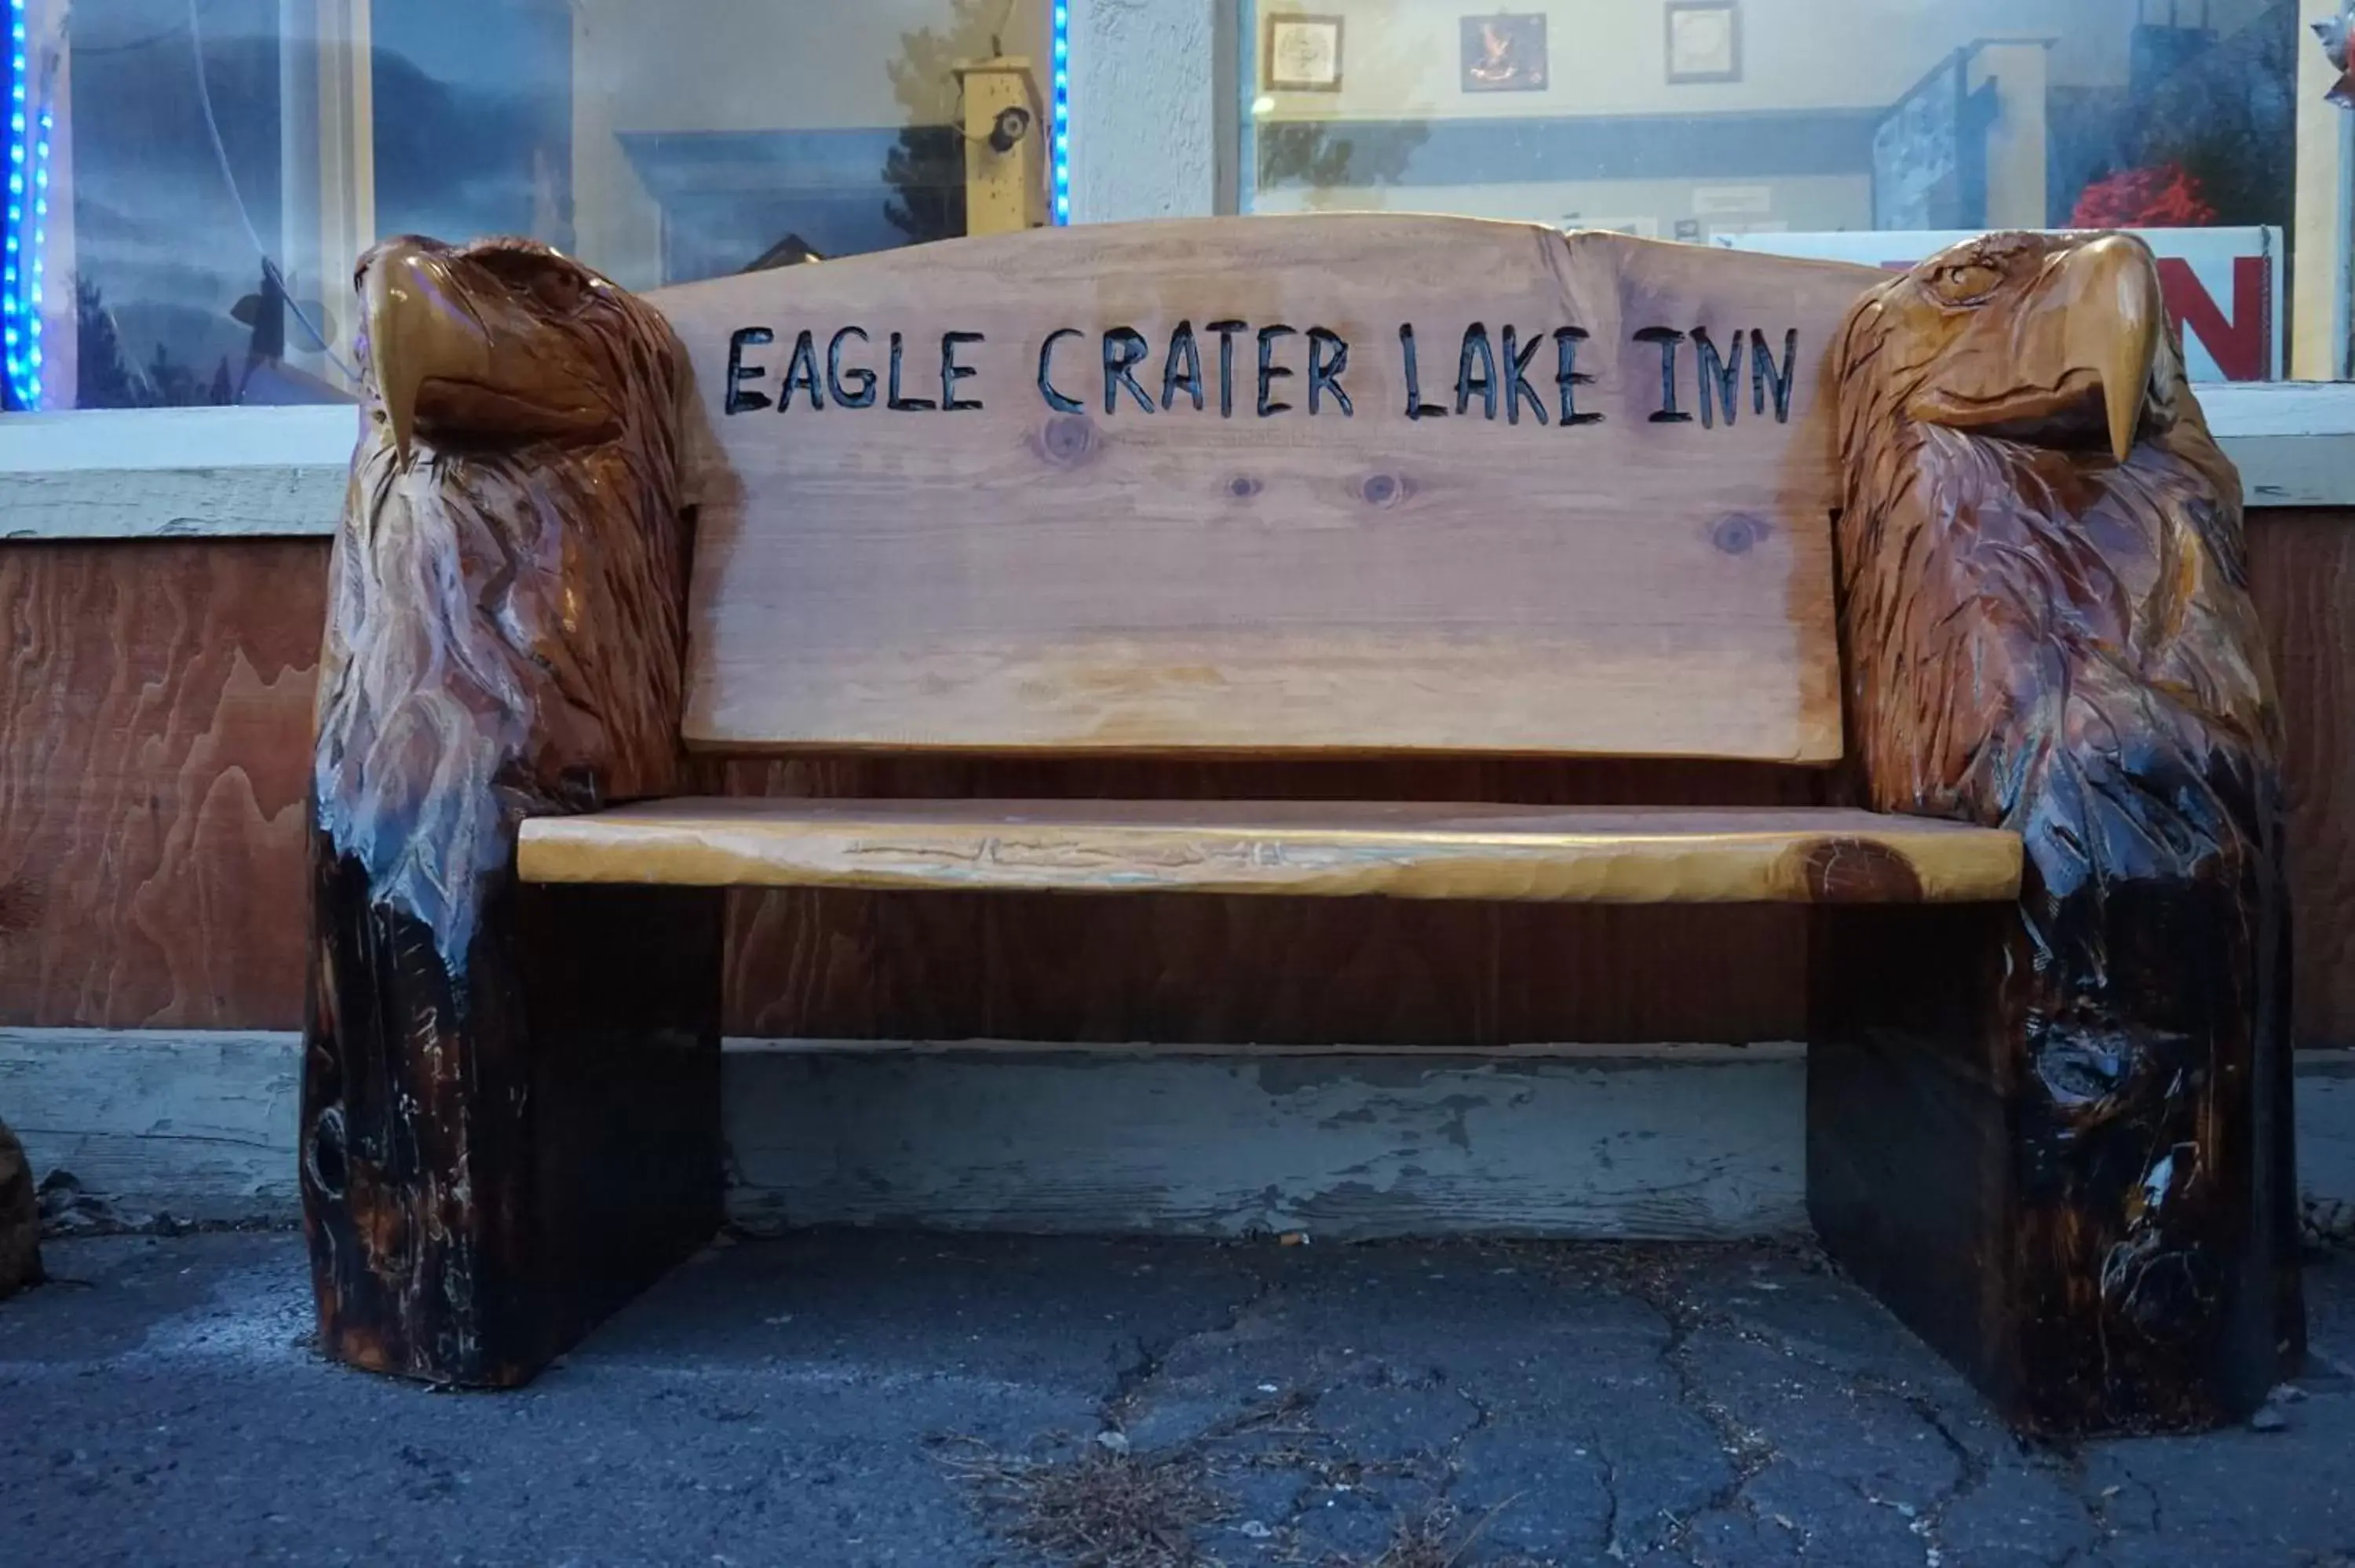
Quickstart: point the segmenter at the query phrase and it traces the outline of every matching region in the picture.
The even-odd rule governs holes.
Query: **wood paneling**
[[[651,294],[687,345],[710,433],[690,486],[701,498],[687,735],[712,750],[823,747],[1270,752],[1460,751],[1832,761],[1841,747],[1828,519],[1836,503],[1825,358],[1846,311],[1881,275],[1870,269],[1434,215],[1355,214],[1091,226],[979,238],[695,283]]]
[[[250,1029],[296,1026],[301,1013],[304,783],[325,582],[325,542],[21,543],[0,546],[0,613],[9,636],[5,688],[0,688],[0,1023]]]
[[[791,890],[733,896],[726,1027],[730,1033],[838,1037],[1486,1044],[1503,1041],[1803,1039],[1806,1028],[1806,919],[1795,909],[1502,906],[1167,895],[1103,901],[1027,895],[890,895]],[[0,545],[0,611],[10,632],[6,705],[0,717],[0,1023],[53,1026],[296,1028],[301,1015],[302,779],[325,583],[325,540]],[[1750,805],[1821,804],[1817,773],[1744,765],[1418,760],[1297,763],[826,758],[711,764],[698,789],[787,795],[1415,800]],[[2280,675],[2287,726],[2300,1044],[2355,1044],[2355,513],[2273,510],[2252,519],[2254,586]]]
[[[2288,871],[2292,890],[2294,961],[2293,1034],[2301,1045],[2355,1045],[2355,512],[2274,510],[2255,514],[2251,524],[2253,589],[2277,675],[2286,731],[2284,774],[2289,797]]]

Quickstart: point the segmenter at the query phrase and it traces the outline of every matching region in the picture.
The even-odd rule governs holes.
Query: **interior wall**
[[[1460,22],[1488,9],[1456,0],[1279,0],[1258,6],[1260,21],[1294,13],[1341,17],[1344,26],[1341,90],[1275,93],[1272,113],[1286,120],[1694,113],[1838,107],[1887,107],[1952,52],[1977,40],[2027,37],[2052,40],[2054,80],[2070,86],[2118,86],[2126,82],[2137,0],[1752,0],[1740,7],[1742,80],[1723,83],[1668,83],[1665,11],[1658,0],[1509,0],[1496,10],[1548,16],[1550,83],[1541,90],[1468,93],[1460,90]],[[2271,0],[2210,0],[2209,26],[2227,35],[2264,11]],[[2180,0],[2180,14],[2188,26],[2201,0]],[[2166,0],[2141,0],[2163,20]]]
[[[1332,91],[1264,91],[1255,67],[1241,95],[1259,143],[1248,207],[1263,211],[1368,208],[1443,211],[1704,238],[1724,232],[1870,228],[1872,123],[1956,51],[1977,45],[1970,84],[1994,86],[1996,117],[1988,131],[1987,222],[2039,228],[2048,223],[2049,92],[2123,89],[2128,81],[2137,16],[2166,24],[2170,0],[1755,0],[1739,10],[1741,80],[1669,83],[1665,6],[1657,0],[1508,0],[1501,11],[1547,17],[1548,83],[1536,90],[1463,91],[1461,26],[1479,13],[1455,0],[1263,0],[1253,22],[1254,58],[1269,21],[1292,14],[1339,17],[1343,26],[1339,89]],[[2268,12],[2275,0],[2173,0],[2175,19],[2230,37]],[[1350,142],[1342,178],[1302,179],[1299,164]],[[1294,138],[1290,175],[1271,173],[1263,158],[1278,135]],[[1540,141],[1560,178],[1532,173]],[[1471,128],[1521,129],[1520,145]],[[1729,203],[1716,187],[1750,187]],[[1302,127],[1325,140],[1304,145]]]

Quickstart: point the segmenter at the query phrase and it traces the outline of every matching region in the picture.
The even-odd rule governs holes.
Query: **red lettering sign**
[[[2179,334],[2198,338],[2227,381],[2263,380],[2268,373],[2267,347],[2271,324],[2267,262],[2262,255],[2232,258],[2232,312],[2228,319],[2185,259],[2163,256],[2158,262],[2165,307],[2170,323]]]

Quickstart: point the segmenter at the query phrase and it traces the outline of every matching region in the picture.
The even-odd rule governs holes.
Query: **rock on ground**
[[[0,1122],[0,1299],[42,1278],[38,1249],[38,1211],[31,1172],[21,1146],[4,1122]]]

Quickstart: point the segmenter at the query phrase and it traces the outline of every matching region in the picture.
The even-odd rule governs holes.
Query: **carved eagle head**
[[[1995,234],[1949,249],[1873,289],[1851,311],[1837,347],[1843,493],[1838,551],[1852,733],[1875,804],[2018,826],[2054,758],[2092,756],[2114,764],[2119,789],[2152,770],[2207,770],[2213,748],[2265,749],[2272,722],[2264,652],[2248,597],[2238,477],[2210,438],[2165,320],[2155,261],[2141,240],[2125,235]]]
[[[661,340],[644,319],[648,307],[592,270],[538,242],[501,238],[461,249],[412,236],[381,244],[362,259],[354,278],[361,302],[372,413],[404,462],[413,456],[420,437],[433,452],[484,452],[545,442],[587,446],[617,435],[631,397],[650,368],[640,356]]]
[[[338,853],[360,860],[374,895],[426,922],[454,961],[471,934],[482,876],[508,863],[517,818],[670,790],[676,779],[688,539],[679,457],[687,376],[683,354],[661,313],[580,263],[534,241],[501,238],[458,248],[409,236],[377,246],[357,266],[364,421],[336,546],[318,709],[314,810]]]
[[[2171,426],[2181,367],[2168,335],[2156,265],[2145,243],[2132,236],[2000,232],[1949,248],[1876,290],[1850,319],[1841,355],[1846,368],[1870,378],[1843,384],[1870,395],[1843,407],[1851,416],[1883,420],[1891,417],[2041,445],[2107,450],[2115,461],[2125,462],[2138,433]]]

